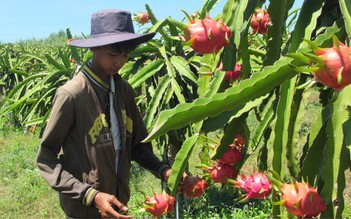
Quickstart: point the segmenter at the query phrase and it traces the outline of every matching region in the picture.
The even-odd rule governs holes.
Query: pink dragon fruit
[[[246,200],[253,198],[260,199],[265,198],[271,194],[272,188],[272,184],[267,178],[265,174],[259,172],[257,173],[253,173],[251,177],[247,177],[243,175],[239,175],[234,183],[236,186],[241,188],[246,191],[245,197],[245,201]]]
[[[211,175],[211,178],[217,183],[226,183],[227,181],[227,179],[231,179],[235,174],[236,172],[234,168],[230,165],[225,164],[221,163],[216,163],[214,166],[209,168],[209,171]]]
[[[198,176],[189,176],[185,181],[185,192],[186,196],[191,197],[198,197],[202,195],[205,191],[207,189],[208,183],[208,182]]]
[[[159,217],[166,213],[173,212],[174,208],[173,206],[175,201],[175,198],[171,196],[170,196],[163,191],[163,192],[159,194],[155,193],[154,196],[150,197],[147,197],[144,204],[145,206],[145,210],[153,215],[153,217]]]
[[[237,134],[234,140],[234,143],[229,145],[229,150],[225,152],[222,156],[218,161],[221,163],[230,165],[234,165],[239,162],[242,158],[243,157],[242,150],[242,149],[245,145],[245,141],[241,134]]]
[[[225,78],[225,80],[232,84],[234,82],[240,77],[242,68],[242,65],[238,64],[237,63],[234,69],[234,71],[226,71]]]
[[[229,40],[232,36],[232,32],[231,32],[230,28],[225,25],[222,20],[216,21],[211,18],[207,16],[205,19],[199,19],[190,23],[185,31],[185,36],[183,41],[187,41],[190,45],[197,53],[201,54],[218,53],[222,48],[228,44]]]
[[[255,12],[251,18],[251,28],[253,29],[254,33],[266,34],[269,26],[271,24],[270,19],[269,13],[265,10],[260,9],[256,9]]]
[[[341,90],[347,85],[351,84],[351,48],[347,46],[340,42],[336,36],[333,36],[333,46],[330,48],[320,48],[316,46],[313,42],[307,41],[310,45],[315,55],[304,53],[305,56],[309,57],[311,62],[316,70],[312,72],[315,80],[326,86],[332,87],[337,91]]]
[[[305,183],[295,182],[297,183],[283,184],[281,188],[283,204],[286,208],[288,212],[298,217],[308,217],[306,218],[315,217],[322,212],[326,210],[326,206],[318,193],[316,189]]]
[[[141,24],[142,25],[148,23],[150,21],[150,17],[148,13],[144,12],[140,12],[134,16],[134,20]]]
[[[241,151],[242,149],[241,147],[234,145],[236,144],[232,144],[230,145],[229,146],[229,150],[225,152],[222,156],[218,161],[221,163],[230,165],[234,165],[242,159],[242,155],[243,156]]]

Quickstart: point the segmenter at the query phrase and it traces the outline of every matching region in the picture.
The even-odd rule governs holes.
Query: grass
[[[0,176],[0,211],[3,218],[64,218],[65,216],[59,205],[59,201],[57,192],[50,188],[41,176],[36,167],[35,161],[40,141],[37,135],[30,133],[25,134],[21,131],[3,131],[0,135],[0,161],[1,159],[0,168],[1,169]],[[192,199],[186,198],[181,201],[182,205],[179,211],[183,218],[243,218],[259,218],[268,216],[270,210],[267,202],[258,201],[245,203],[237,203],[227,190],[216,187],[211,187],[203,197]],[[151,196],[155,192],[162,192],[160,180],[156,179],[152,174],[139,167],[136,163],[132,167],[131,188],[132,196],[129,205],[131,213],[138,218],[150,218],[150,214],[143,212],[138,212],[139,205],[144,199],[144,195]],[[175,215],[169,215],[171,218]]]
[[[0,206],[0,210],[2,217],[7,218],[63,218],[64,216],[59,206],[58,197],[56,193],[50,189],[37,170],[35,163],[35,159],[39,143],[39,140],[37,136],[30,134],[24,134],[19,131],[5,131],[0,136],[0,145],[2,145],[0,152],[0,169],[2,170],[0,174],[0,189],[1,193]]]

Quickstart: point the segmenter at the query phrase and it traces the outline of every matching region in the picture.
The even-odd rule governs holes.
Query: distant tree
[[[54,48],[56,47],[60,47],[64,46],[67,40],[67,36],[65,31],[61,29],[57,32],[52,33],[46,38],[36,39],[38,38],[25,39],[27,40],[21,40],[18,42],[17,43],[21,44],[38,45],[38,44],[46,47],[50,47]]]

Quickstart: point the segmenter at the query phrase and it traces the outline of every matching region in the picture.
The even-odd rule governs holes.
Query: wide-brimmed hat
[[[84,39],[73,39],[69,41],[69,45],[77,47],[89,48],[107,45],[117,43],[128,41],[132,41],[138,45],[147,41],[153,38],[156,33],[139,34],[135,33],[132,20],[131,13],[127,11],[123,10],[113,9],[108,9],[94,13],[91,18],[91,34],[88,38]]]

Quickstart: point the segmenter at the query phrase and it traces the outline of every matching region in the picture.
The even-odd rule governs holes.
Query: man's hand
[[[185,171],[183,174],[183,177],[177,189],[178,193],[184,193],[186,186],[187,182],[188,184],[189,177]],[[168,181],[168,180],[171,174],[171,169],[168,169],[163,172],[163,178],[167,183]]]
[[[168,182],[168,180],[171,174],[171,169],[166,169],[168,170],[163,171],[163,180],[166,182]]]
[[[95,205],[99,210],[103,218],[116,218],[129,219],[133,218],[132,216],[124,215],[122,214],[128,212],[128,208],[119,201],[118,201],[116,197],[106,193],[100,192],[98,192],[94,199]],[[120,211],[122,211],[123,212],[119,213],[113,209],[113,206],[117,206]]]

